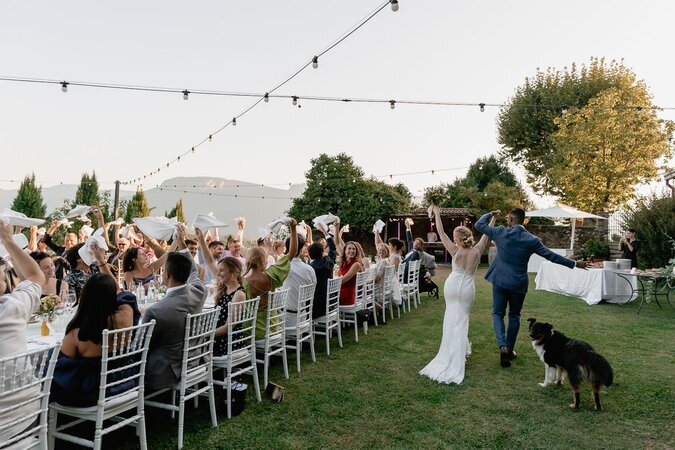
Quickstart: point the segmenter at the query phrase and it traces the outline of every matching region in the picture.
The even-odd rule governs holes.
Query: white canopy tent
[[[563,218],[575,219],[571,221],[571,235],[570,250],[573,250],[573,245],[575,236],[576,222],[576,218],[590,218],[607,220],[607,218],[578,210],[569,206],[559,204],[553,207],[532,211],[526,212],[526,217],[540,217]]]

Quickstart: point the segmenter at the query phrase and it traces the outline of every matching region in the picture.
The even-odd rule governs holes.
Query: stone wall
[[[569,248],[572,230],[570,225],[561,226],[539,225],[529,225],[525,227],[532,233],[540,238],[545,246],[552,248]],[[575,232],[574,253],[577,254],[585,245],[588,240],[595,240],[606,239],[607,230],[596,227],[581,227],[577,226]]]

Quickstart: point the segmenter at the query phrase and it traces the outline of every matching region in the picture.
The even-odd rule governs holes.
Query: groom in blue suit
[[[525,218],[525,210],[517,208],[510,212],[507,221],[507,227],[500,226],[492,227],[488,225],[491,217],[499,215],[501,211],[493,211],[482,216],[475,225],[476,230],[486,235],[496,243],[497,249],[497,255],[487,272],[485,278],[493,284],[493,327],[497,342],[500,348],[500,363],[502,367],[510,367],[512,359],[516,358],[514,347],[520,324],[520,314],[528,287],[527,265],[532,254],[536,254],[557,264],[564,265],[571,269],[575,267],[586,268],[586,263],[566,258],[555,253],[543,245],[540,239],[526,230],[523,225]],[[508,329],[505,331],[504,320],[507,304],[509,308],[508,317]]]

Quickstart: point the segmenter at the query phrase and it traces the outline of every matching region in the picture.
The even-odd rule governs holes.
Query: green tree
[[[17,195],[11,206],[12,210],[26,214],[28,217],[37,218],[44,218],[46,215],[46,205],[44,204],[41,191],[42,187],[36,185],[35,175],[34,173],[29,176],[26,176],[22,182],[18,190]]]
[[[91,176],[86,173],[82,173],[81,181],[76,192],[73,206],[80,205],[99,205],[100,202],[99,187],[94,171]]]
[[[350,156],[341,153],[335,156],[323,154],[311,160],[311,168],[305,173],[307,186],[302,196],[294,199],[288,214],[298,220],[310,220],[317,216],[330,212],[340,216],[342,224],[350,224],[351,228],[369,233],[374,222],[381,218],[385,220],[390,216],[407,212],[412,209],[412,194],[402,183],[392,186],[378,180],[364,178],[362,169],[356,165]]]
[[[632,108],[622,108],[622,105],[645,104],[645,90],[635,87],[621,89],[612,87],[602,92],[589,101],[588,105],[571,111],[553,122],[559,127],[552,137],[559,155],[565,164],[555,164],[548,172],[561,191],[559,196],[562,201],[578,208],[594,211],[610,211],[622,206],[635,197],[635,186],[655,179],[666,167],[660,163],[673,156],[675,152],[668,140],[675,130],[674,123],[659,119],[654,109],[639,110]]]
[[[171,218],[175,217],[178,221],[179,222],[185,223],[185,218],[183,208],[183,204],[182,199],[179,199],[175,206],[170,212],[166,213],[166,217]]]
[[[136,192],[126,206],[125,220],[127,224],[131,224],[133,218],[136,218],[149,216],[153,208],[149,207],[143,190],[139,187]]]
[[[639,198],[628,206],[621,216],[622,222],[626,229],[630,228],[635,229],[641,245],[637,254],[639,268],[657,268],[667,266],[675,256],[673,239],[675,239],[675,197],[668,195],[661,196],[653,194],[653,195]]]
[[[650,94],[644,82],[638,80],[635,74],[620,61],[607,62],[602,58],[592,58],[589,64],[577,69],[576,65],[560,70],[549,68],[545,71],[538,70],[534,78],[526,78],[524,85],[517,88],[514,95],[500,113],[498,120],[499,141],[502,146],[501,155],[523,166],[527,172],[527,181],[537,193],[558,196],[564,195],[570,187],[562,187],[558,177],[561,169],[567,165],[566,154],[560,151],[561,138],[558,134],[560,126],[568,124],[568,118],[561,118],[567,110],[573,113],[578,109],[585,108],[585,116],[596,114],[601,117],[607,112],[602,108],[588,108],[590,101],[609,89],[619,90],[622,102],[615,103],[617,109],[624,109],[627,114],[619,114],[628,121],[617,125],[617,130],[623,126],[624,132],[620,140],[640,145],[644,133],[662,136],[666,142],[664,130],[670,127],[665,121],[651,120],[638,130],[632,129],[629,125],[636,122],[628,117],[637,113],[638,106],[647,117],[654,113]],[[607,130],[600,119],[593,119],[599,135]],[[584,149],[594,149],[590,142],[582,144],[578,139],[574,141]],[[647,146],[638,150],[647,153],[652,150]],[[614,123],[605,123],[606,127],[615,127]],[[634,138],[634,134],[643,134],[641,138]]]
[[[479,215],[485,212],[498,209],[506,212],[516,207],[527,208],[531,206],[529,198],[514,174],[509,168],[504,161],[493,155],[486,157],[479,158],[471,164],[465,177],[455,179],[452,183],[433,186],[425,190],[424,199],[424,205],[436,204],[442,207],[465,207],[470,209],[474,214]]]

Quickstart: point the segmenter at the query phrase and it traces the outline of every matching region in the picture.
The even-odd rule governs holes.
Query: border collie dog
[[[545,363],[546,375],[544,382],[539,386],[545,386],[554,382],[560,384],[565,374],[569,381],[573,392],[574,402],[568,406],[574,409],[580,408],[580,386],[583,380],[589,381],[592,386],[595,409],[602,410],[599,395],[600,386],[610,387],[614,379],[612,368],[605,358],[596,352],[591,345],[585,342],[569,338],[557,331],[553,331],[553,324],[538,322],[533,318],[529,318],[528,323],[533,347],[541,359]]]

